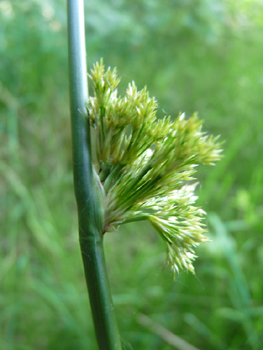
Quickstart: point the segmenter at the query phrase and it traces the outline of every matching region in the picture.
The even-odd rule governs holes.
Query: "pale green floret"
[[[167,263],[170,267],[173,274],[179,271],[180,267],[195,273],[192,263],[196,257],[193,250],[199,243],[209,241],[204,235],[205,229],[202,220],[205,211],[193,206],[196,199],[194,195],[195,184],[191,184],[196,166],[200,164],[212,165],[221,158],[220,145],[215,137],[206,135],[202,130],[202,121],[198,119],[196,114],[187,120],[182,113],[173,122],[168,115],[162,119],[156,119],[157,103],[154,98],[150,98],[146,87],[138,92],[134,82],[129,84],[125,96],[121,98],[117,94],[118,81],[116,70],[107,69],[106,74],[102,60],[95,64],[90,76],[94,89],[95,96],[89,98],[88,111],[91,124],[94,128],[94,136],[98,174],[104,197],[105,212],[104,227],[105,232],[116,228],[118,225],[133,221],[148,220],[153,226],[165,242],[167,249]]]

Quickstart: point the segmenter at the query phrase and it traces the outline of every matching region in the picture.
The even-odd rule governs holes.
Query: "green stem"
[[[113,181],[114,181],[115,184],[118,179],[119,179],[121,171],[125,165],[126,164],[121,164],[116,165],[110,173],[107,178],[104,185],[104,189],[106,194],[107,194]]]
[[[133,217],[132,216],[125,219],[123,221],[119,223],[120,225],[134,222],[141,221],[145,221],[149,219],[150,214],[140,214],[142,215],[137,215]]]
[[[148,164],[147,164],[133,180],[131,180],[131,181],[127,187],[123,190],[121,198],[125,198],[124,201],[125,201],[128,196],[129,198],[131,194],[138,185],[138,184],[141,180],[152,168],[152,166]]]
[[[115,318],[106,267],[103,246],[103,234],[104,218],[103,199],[93,175],[90,141],[90,127],[85,104],[86,104],[88,97],[85,49],[84,15],[83,0],[68,0],[68,27],[69,61],[70,99],[71,111],[72,135],[73,158],[74,186],[78,210],[79,230],[80,244],[86,279],[97,340],[100,350],[121,350],[121,345],[119,333]]]

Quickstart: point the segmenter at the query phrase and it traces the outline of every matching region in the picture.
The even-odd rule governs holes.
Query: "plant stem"
[[[69,63],[70,97],[71,115],[73,157],[74,187],[78,210],[79,232],[80,244],[86,279],[97,340],[100,350],[121,350],[121,343],[117,324],[115,318],[106,267],[103,246],[103,233],[104,220],[103,199],[93,175],[93,170],[91,156],[90,129],[89,121],[85,104],[88,98],[85,47],[84,14],[83,0],[68,0],[68,29]]]

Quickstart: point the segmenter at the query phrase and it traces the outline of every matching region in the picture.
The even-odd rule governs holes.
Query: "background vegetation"
[[[135,350],[165,350],[174,348],[163,339],[141,324],[140,314],[146,315],[199,349],[263,349],[263,286],[262,282],[263,256],[262,232],[263,228],[263,165],[262,161],[263,133],[263,75],[262,64],[263,6],[261,0],[134,0],[86,1],[86,35],[89,67],[102,56],[106,65],[117,66],[122,79],[121,88],[122,92],[129,81],[134,80],[139,88],[147,84],[151,94],[156,96],[159,102],[159,117],[167,113],[177,117],[178,111],[186,111],[189,117],[196,110],[205,122],[205,129],[214,134],[220,134],[225,143],[224,159],[214,168],[200,170],[199,203],[207,212],[208,236],[214,241],[197,249],[199,257],[195,264],[196,276],[182,272],[175,283],[168,269],[162,270],[164,258],[164,245],[152,228],[146,225],[128,225],[117,232],[108,233],[105,239],[106,255],[117,316],[123,337],[131,342]],[[66,21],[65,1],[0,0],[0,143],[1,232],[0,237],[0,350],[65,349],[96,349],[78,242],[76,210],[73,194],[68,86]]]

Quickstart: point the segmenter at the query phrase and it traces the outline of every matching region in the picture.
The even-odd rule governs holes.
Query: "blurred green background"
[[[213,134],[220,134],[224,143],[224,159],[212,168],[199,168],[198,204],[208,213],[206,221],[212,243],[202,245],[197,249],[196,276],[182,272],[174,282],[168,268],[163,270],[165,251],[164,244],[151,227],[144,224],[128,225],[117,232],[107,233],[105,240],[106,257],[116,312],[122,336],[130,342],[135,350],[166,350],[175,348],[155,332],[142,325],[140,315],[144,314],[200,350],[246,349],[263,350],[263,284],[262,280],[263,260],[263,167],[262,158],[263,136],[263,50],[262,46],[263,26],[263,5],[261,0],[110,0],[85,1],[87,58],[89,68],[102,56],[107,66],[117,66],[122,79],[119,91],[123,93],[128,82],[134,79],[139,89],[147,84],[150,94],[158,98],[160,118],[166,113],[176,117],[180,111],[185,111],[189,117],[196,110],[204,121],[204,129]],[[78,242],[76,205],[73,193],[68,85],[66,1],[0,0],[0,154],[1,222],[0,245],[0,350],[62,349],[67,350],[97,349],[90,312]]]

